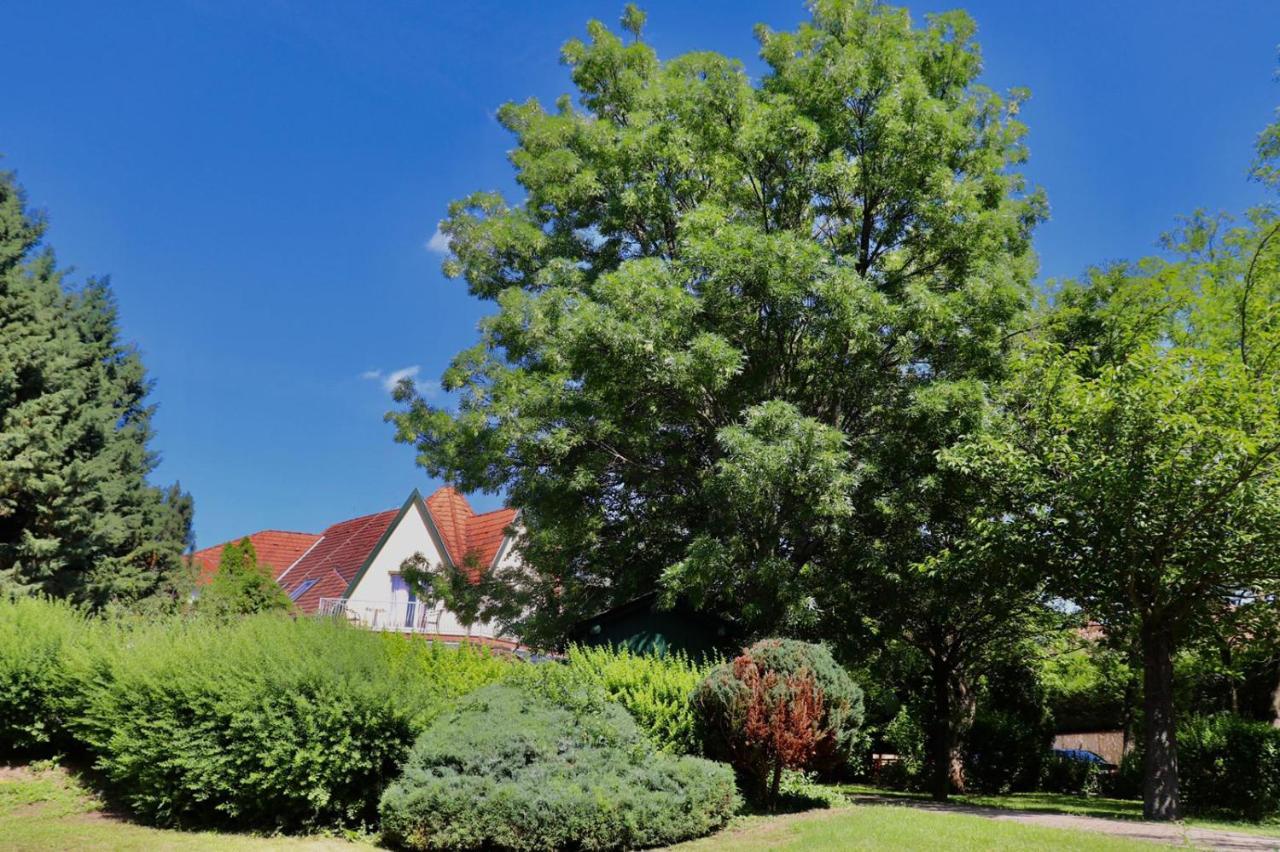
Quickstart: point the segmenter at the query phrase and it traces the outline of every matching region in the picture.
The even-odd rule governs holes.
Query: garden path
[[[917,799],[860,794],[848,796],[855,803],[899,806],[927,810],[972,815],[995,820],[1009,821],[1046,827],[1098,832],[1114,836],[1163,844],[1221,852],[1277,852],[1280,848],[1280,838],[1224,830],[1190,827],[1174,823],[1116,819],[1077,815],[1030,812],[952,803],[943,803]]]

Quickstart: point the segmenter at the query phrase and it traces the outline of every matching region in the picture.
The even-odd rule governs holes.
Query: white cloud
[[[418,378],[421,370],[420,365],[412,365],[398,369],[386,372],[380,369],[366,370],[359,375],[361,379],[378,382],[386,392],[391,393],[403,379],[411,380],[418,393],[423,396],[433,396],[439,389],[438,382]]]
[[[449,238],[441,231],[438,225],[426,244],[426,249],[431,252],[439,254],[448,254],[450,250]]]
[[[405,379],[413,380],[416,385],[417,376],[420,372],[420,365],[413,365],[390,372],[382,381],[384,389],[389,392],[393,391],[400,382]]]

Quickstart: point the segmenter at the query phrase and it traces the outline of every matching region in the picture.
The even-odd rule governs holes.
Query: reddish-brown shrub
[[[861,692],[822,647],[791,640],[774,640],[758,642],[729,664],[714,669],[695,691],[693,701],[705,749],[710,756],[730,762],[737,770],[745,792],[758,801],[774,806],[783,769],[820,770],[845,757],[862,717]]]

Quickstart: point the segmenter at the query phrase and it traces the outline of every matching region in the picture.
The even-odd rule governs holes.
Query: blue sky
[[[413,368],[429,388],[456,351],[472,343],[484,307],[439,273],[440,256],[426,246],[449,201],[477,189],[513,190],[505,155],[512,141],[491,117],[499,103],[535,96],[549,101],[570,87],[557,50],[592,17],[615,23],[623,2],[362,2],[355,0],[133,0],[125,4],[48,0],[4,5],[0,73],[8,84],[0,114],[0,167],[17,170],[33,205],[49,212],[51,242],[77,275],[110,274],[127,336],[139,344],[156,385],[158,481],[180,480],[197,500],[196,532],[201,546],[261,528],[316,530],[345,517],[398,505],[412,487],[433,488],[381,418],[390,405],[383,378]],[[1200,206],[1236,211],[1262,197],[1243,177],[1253,139],[1280,101],[1275,72],[1280,13],[1275,0],[1154,0],[1146,2],[975,0],[964,5],[978,20],[990,86],[1029,86],[1030,178],[1048,191],[1053,217],[1036,236],[1045,278],[1076,273],[1090,263],[1145,254],[1174,217]],[[648,2],[647,38],[664,57],[703,48],[738,56],[758,72],[752,24],[788,28],[805,15],[801,2],[665,2]],[[917,17],[953,6],[929,1],[910,6]],[[485,508],[501,503],[491,494],[474,501]]]

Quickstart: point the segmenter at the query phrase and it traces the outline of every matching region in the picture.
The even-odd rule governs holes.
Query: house
[[[265,564],[302,613],[344,618],[368,628],[423,635],[449,642],[474,641],[505,649],[516,649],[517,639],[501,634],[494,624],[478,623],[465,627],[443,605],[420,602],[399,574],[402,561],[420,552],[432,563],[466,567],[477,574],[519,563],[514,541],[517,512],[511,508],[476,514],[462,493],[445,486],[424,499],[416,488],[400,507],[335,523],[319,534],[266,530],[244,536],[252,540],[260,564]],[[225,543],[195,552],[193,556],[199,584],[207,584],[216,572]]]

